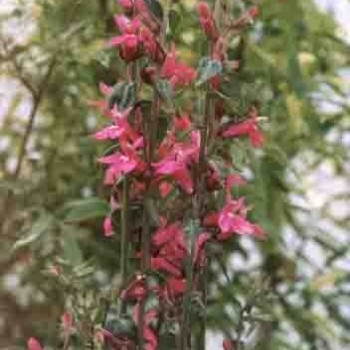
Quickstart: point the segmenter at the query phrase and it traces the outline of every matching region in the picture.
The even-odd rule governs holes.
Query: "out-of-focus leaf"
[[[61,244],[62,244],[63,256],[63,258],[67,261],[73,266],[77,266],[82,264],[83,260],[83,258],[81,250],[76,239],[73,234],[72,230],[67,230],[67,231],[63,233]]]
[[[63,215],[64,221],[71,222],[76,222],[105,217],[109,211],[109,207],[107,203],[103,200],[99,198],[89,198],[87,199],[79,200],[71,202],[65,205],[63,209]]]
[[[118,83],[113,86],[113,89],[111,93],[108,97],[107,100],[108,106],[111,110],[115,104],[121,110],[125,110],[126,108],[131,106],[135,101],[135,83],[131,82],[130,83],[122,82],[123,83]]]
[[[163,100],[170,102],[172,97],[172,89],[170,84],[168,80],[164,79],[160,79],[155,82],[155,88]]]
[[[148,8],[151,13],[160,21],[163,19],[163,9],[159,1],[157,0],[144,0],[144,1]]]
[[[29,245],[36,241],[50,228],[54,221],[52,216],[46,213],[39,217],[37,221],[35,221],[33,225],[29,231],[23,234],[23,237],[22,237],[16,241],[13,247],[13,251],[18,249]]]

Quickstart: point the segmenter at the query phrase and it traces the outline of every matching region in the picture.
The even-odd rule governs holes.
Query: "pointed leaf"
[[[98,198],[89,198],[87,199],[79,200],[71,202],[65,205],[62,211],[64,212],[64,220],[71,222],[78,221],[76,222],[92,219],[101,218],[106,216],[109,212],[109,207],[107,203],[103,200]]]
[[[26,246],[38,240],[50,227],[53,223],[53,218],[52,216],[47,214],[43,214],[32,226],[30,230],[26,233],[20,239],[16,241],[12,249],[15,250]]]

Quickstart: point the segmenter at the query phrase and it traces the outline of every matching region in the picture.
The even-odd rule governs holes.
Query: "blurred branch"
[[[38,108],[40,104],[44,93],[47,87],[57,61],[56,56],[53,56],[46,73],[42,79],[36,94],[34,89],[32,92],[33,104],[25,131],[21,144],[17,160],[17,164],[15,170],[13,174],[13,179],[16,180],[19,176],[26,153],[26,147],[33,128],[35,117],[37,113]]]

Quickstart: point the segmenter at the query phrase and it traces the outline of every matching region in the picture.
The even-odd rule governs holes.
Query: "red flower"
[[[164,198],[172,191],[173,187],[171,184],[166,181],[162,181],[158,186],[159,191],[161,198]]]
[[[191,129],[192,125],[192,123],[188,115],[187,114],[183,114],[173,118],[173,129],[176,130],[183,131],[187,131]]]
[[[98,160],[100,163],[108,165],[108,169],[106,171],[104,180],[104,184],[111,185],[120,178],[123,174],[127,174],[135,170],[138,164],[137,160],[130,157],[119,152],[114,153],[114,154],[99,158]]]
[[[108,46],[119,46],[120,52],[120,56],[127,61],[132,61],[140,56],[140,45],[141,41],[138,35],[138,31],[140,27],[141,23],[137,17],[132,20],[123,15],[115,16],[115,22],[121,33],[121,35],[114,37],[108,41]]]
[[[61,319],[62,329],[63,327],[64,332],[69,333],[71,330],[73,323],[73,315],[69,312],[67,311],[62,314]]]
[[[158,311],[154,309],[150,309],[144,314],[142,327],[143,337],[145,341],[144,349],[147,350],[156,350],[158,345],[158,338],[155,332],[152,328],[150,324],[154,318],[155,319],[158,315]],[[140,303],[138,303],[134,306],[133,313],[133,318],[136,325],[139,326],[140,320]]]
[[[226,338],[223,342],[223,349],[226,350],[234,350],[235,348],[235,347],[232,341],[227,339]]]
[[[185,280],[182,278],[177,278],[171,277],[167,279],[165,287],[165,292],[168,296],[170,299],[174,299],[178,296],[183,294],[185,292],[186,286]]]
[[[190,134],[190,140],[186,142],[175,142],[173,133],[169,133],[160,146],[158,153],[164,158],[158,162],[152,164],[156,175],[163,175],[172,177],[186,193],[191,194],[193,191],[193,183],[189,169],[192,162],[198,162],[200,142],[200,134],[198,130],[193,130]]]
[[[173,46],[170,51],[167,55],[161,70],[161,77],[169,79],[170,83],[174,89],[179,86],[186,86],[190,84],[195,78],[196,72],[193,68],[189,67],[182,63],[177,62],[176,57],[175,47]]]
[[[155,36],[150,29],[145,26],[143,26],[140,30],[139,36],[141,41],[142,41],[144,53],[149,57],[156,62],[161,63],[164,61],[165,57],[165,53],[158,41],[155,38]]]
[[[249,222],[246,218],[247,209],[244,205],[244,198],[239,198],[241,199],[228,201],[225,206],[220,210],[218,218],[218,226],[222,232],[217,236],[218,240],[225,240],[231,237],[235,233],[243,235],[251,235],[255,236],[259,238],[264,238],[264,234],[261,228],[258,226]]]
[[[253,147],[259,147],[264,143],[264,138],[261,132],[258,127],[256,108],[252,108],[249,114],[250,114],[248,119],[240,123],[230,125],[222,133],[223,137],[231,137],[244,136],[248,136],[250,142]]]
[[[103,224],[104,235],[107,237],[111,236],[113,233],[112,220],[110,216],[109,216],[104,219]]]
[[[122,7],[124,11],[129,12],[133,10],[133,0],[117,0],[118,4]]]
[[[111,140],[118,139],[125,136],[132,140],[134,140],[138,137],[135,131],[132,129],[127,120],[127,116],[128,116],[132,108],[128,108],[123,111],[118,111],[116,104],[110,112],[110,116],[113,122],[113,125],[108,126],[97,132],[92,136],[96,140],[104,140],[109,139]]]
[[[175,223],[165,227],[162,227],[156,231],[153,235],[152,240],[152,244],[157,248],[159,248],[165,244],[175,239],[177,235],[181,235],[182,234],[179,223]]]
[[[142,276],[137,276],[127,287],[127,288],[122,291],[120,295],[121,299],[128,299],[140,301],[141,299],[142,301],[145,296],[147,291],[145,286],[144,284],[144,280]]]
[[[156,250],[151,259],[151,266],[153,269],[162,271],[174,277],[178,278],[182,278],[182,268],[183,260],[187,254],[185,245],[184,236],[180,223],[177,222],[168,226],[162,227],[155,232],[152,238],[152,245]]]
[[[249,8],[247,12],[248,16],[253,19],[257,17],[259,14],[259,7],[257,6],[253,6]]]
[[[28,339],[27,344],[27,350],[43,350],[43,349],[40,343],[34,338],[32,337]]]
[[[197,8],[200,23],[203,30],[208,37],[210,39],[214,41],[218,39],[218,33],[214,18],[210,9],[209,5],[205,2],[202,1],[198,3]]]

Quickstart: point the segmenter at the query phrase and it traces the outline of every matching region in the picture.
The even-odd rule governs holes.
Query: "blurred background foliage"
[[[208,307],[208,323],[211,329],[207,349],[220,348],[215,342],[223,334],[232,335],[237,328],[248,349],[270,350],[297,349],[344,349],[349,342],[350,319],[349,240],[348,234],[349,190],[346,175],[349,170],[349,87],[345,83],[349,75],[349,41],[340,36],[333,18],[319,10],[312,0],[260,0],[261,15],[252,27],[232,42],[230,55],[241,62],[239,70],[223,90],[239,115],[252,101],[260,106],[260,114],[267,117],[262,125],[268,141],[262,151],[253,152],[239,142],[232,150],[236,166],[251,182],[242,192],[253,207],[252,214],[268,233],[268,241],[261,243],[238,237],[229,248],[230,252],[212,252],[210,295]],[[112,16],[118,9],[113,0],[0,0],[0,209],[0,349],[23,349],[25,338],[35,335],[50,347],[58,348],[57,334],[59,316],[66,304],[81,303],[80,312],[96,317],[91,306],[101,311],[111,286],[118,283],[118,236],[106,240],[101,233],[101,221],[108,208],[101,183],[102,174],[95,159],[105,151],[88,137],[104,120],[86,105],[86,100],[98,98],[97,84],[101,81],[112,84],[123,76],[124,66],[116,52],[105,47],[105,41],[116,32]],[[195,65],[201,44],[194,8],[196,0],[175,1],[170,16],[168,37],[175,41],[184,59]],[[60,281],[54,275],[53,265],[58,263],[65,271],[68,280]],[[252,2],[231,0],[236,9]],[[259,313],[249,306],[259,306]],[[95,300],[84,303],[86,298]],[[251,331],[250,324],[257,326]]]

